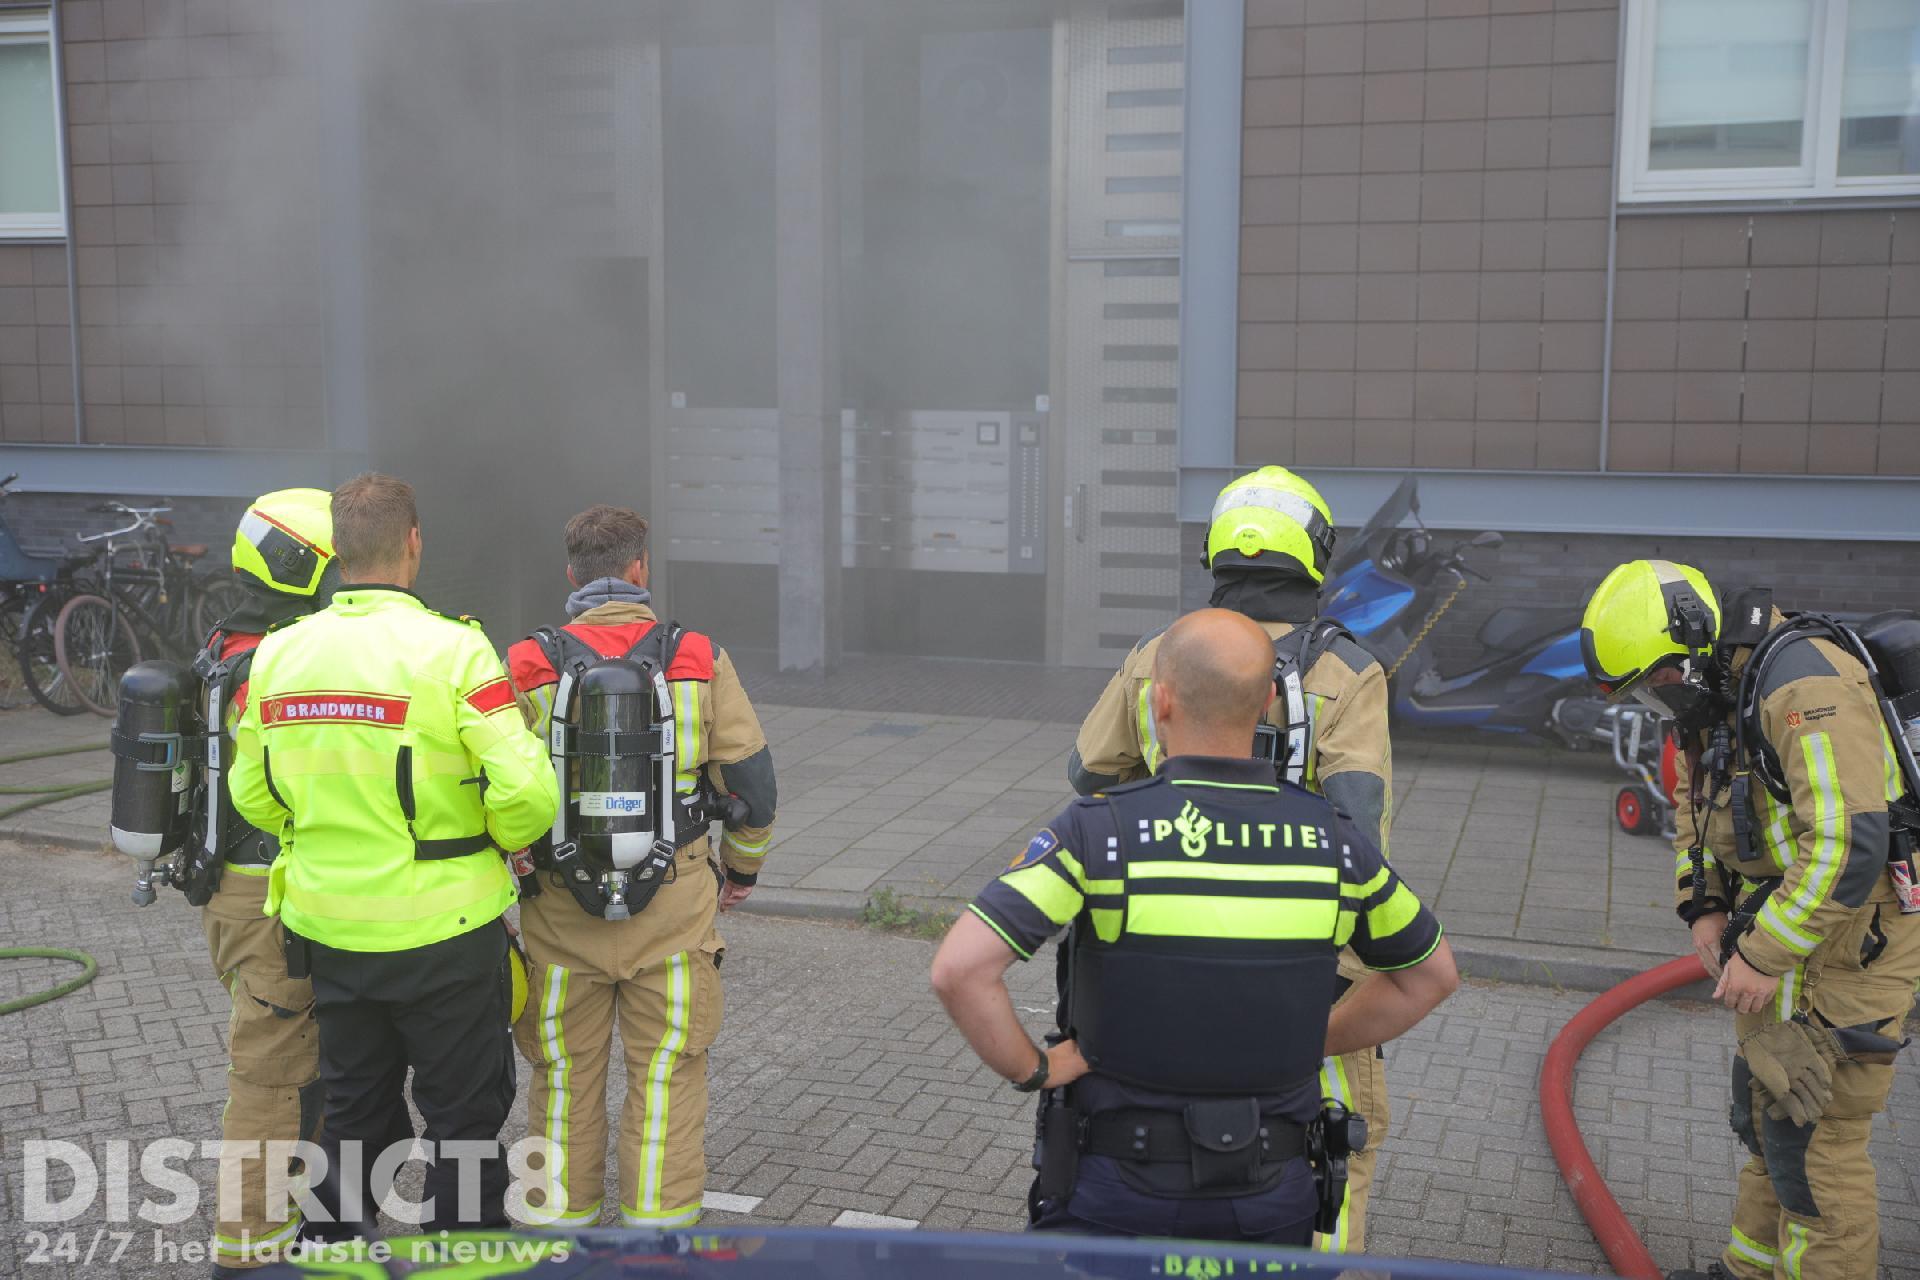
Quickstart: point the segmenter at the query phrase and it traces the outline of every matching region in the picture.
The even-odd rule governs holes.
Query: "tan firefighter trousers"
[[[1876,1172],[1868,1149],[1872,1117],[1885,1107],[1895,1074],[1890,1054],[1869,1054],[1860,1060],[1843,1060],[1834,1066],[1832,1102],[1813,1124],[1803,1128],[1766,1115],[1767,1097],[1753,1085],[1744,1058],[1735,1058],[1732,1124],[1752,1158],[1741,1171],[1730,1239],[1721,1260],[1737,1280],[1873,1280],[1878,1274],[1879,1222]],[[1901,915],[1883,881],[1872,900],[1793,974],[1804,993],[1796,1003],[1802,1012],[1831,1026],[1864,1028],[1899,1043],[1920,971],[1920,915]],[[1775,1013],[1737,1017],[1736,1034],[1746,1036]]]
[[[536,1181],[527,1198],[548,1219],[572,1224],[597,1222],[605,1192],[609,1065],[616,1022],[627,1065],[617,1158],[621,1221],[628,1226],[671,1227],[698,1222],[706,1175],[704,1132],[708,1102],[707,1053],[722,1023],[721,942],[712,925],[714,884],[710,871],[683,852],[681,872],[639,916],[614,923],[587,914],[564,889],[550,888],[522,905],[521,928],[533,969],[527,1009],[515,1027],[516,1042],[534,1069],[529,1092],[529,1134],[549,1141],[554,1170],[532,1160]],[[704,927],[697,926],[701,905],[689,898],[704,893]]]
[[[319,1078],[318,1046],[311,982],[287,977],[279,920],[263,914],[268,877],[228,866],[214,895],[201,912],[213,967],[230,993],[228,1100],[222,1114],[222,1139],[231,1145],[222,1156],[215,1230],[215,1261],[231,1268],[248,1268],[274,1262],[299,1233],[302,1214],[285,1196],[269,1205],[263,1143],[319,1140],[323,1109],[323,1088]],[[238,1186],[237,1198],[226,1190]]]

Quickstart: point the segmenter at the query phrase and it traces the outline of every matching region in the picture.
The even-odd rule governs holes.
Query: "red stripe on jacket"
[[[652,621],[640,620],[618,624],[569,624],[563,629],[603,657],[621,657],[628,653],[658,624]],[[517,690],[528,692],[557,681],[558,676],[537,643],[530,638],[515,643],[508,651],[509,676]],[[714,647],[710,638],[700,632],[684,631],[667,675],[670,680],[712,681],[714,666]]]
[[[466,700],[483,715],[488,715],[513,704],[514,700],[513,688],[507,678],[503,677],[486,684],[466,695]]]

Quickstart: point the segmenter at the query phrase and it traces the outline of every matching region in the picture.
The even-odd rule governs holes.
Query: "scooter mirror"
[[[1469,545],[1481,547],[1498,547],[1504,544],[1503,534],[1493,531],[1484,531],[1470,540]]]

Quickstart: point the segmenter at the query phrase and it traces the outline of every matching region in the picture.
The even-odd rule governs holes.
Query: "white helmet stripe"
[[[250,508],[243,517],[240,524],[240,533],[249,543],[258,546],[261,541],[274,526],[256,511]]]
[[[1227,511],[1244,508],[1261,508],[1275,511],[1293,520],[1308,531],[1327,523],[1318,510],[1303,496],[1286,490],[1266,486],[1246,485],[1228,487],[1220,492],[1212,508],[1211,521],[1218,521]]]

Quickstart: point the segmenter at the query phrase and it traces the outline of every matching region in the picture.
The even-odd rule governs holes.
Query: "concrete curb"
[[[1579,991],[1602,992],[1678,955],[1622,949],[1583,954],[1541,944],[1515,940],[1448,935],[1462,975],[1479,980]],[[738,909],[755,915],[848,922],[859,921],[868,895],[856,892],[762,887]],[[1707,1000],[1712,986],[1703,982],[1678,990],[1664,999]],[[954,901],[905,898],[908,906],[950,909],[962,905]]]
[[[1450,934],[1449,939],[1463,976],[1481,980],[1576,991],[1602,992],[1677,955],[1626,949],[1584,952],[1517,940]],[[754,915],[857,924],[870,897],[865,892],[762,886],[737,910]],[[24,826],[0,827],[0,839],[85,852],[111,852],[108,841]],[[929,911],[954,910],[964,905],[961,901],[902,895],[904,905]],[[1672,993],[1665,999],[1704,1000],[1710,995],[1710,984],[1700,983]]]
[[[84,837],[25,826],[0,826],[0,840],[53,846],[83,852],[111,852],[112,848],[110,841],[104,837],[94,838]]]
[[[1576,991],[1603,992],[1684,952],[1656,953],[1622,948],[1584,953],[1518,940],[1448,935],[1462,976],[1475,979]],[[1707,1000],[1711,994],[1711,983],[1701,982],[1678,990],[1662,998],[1676,1000]]]

